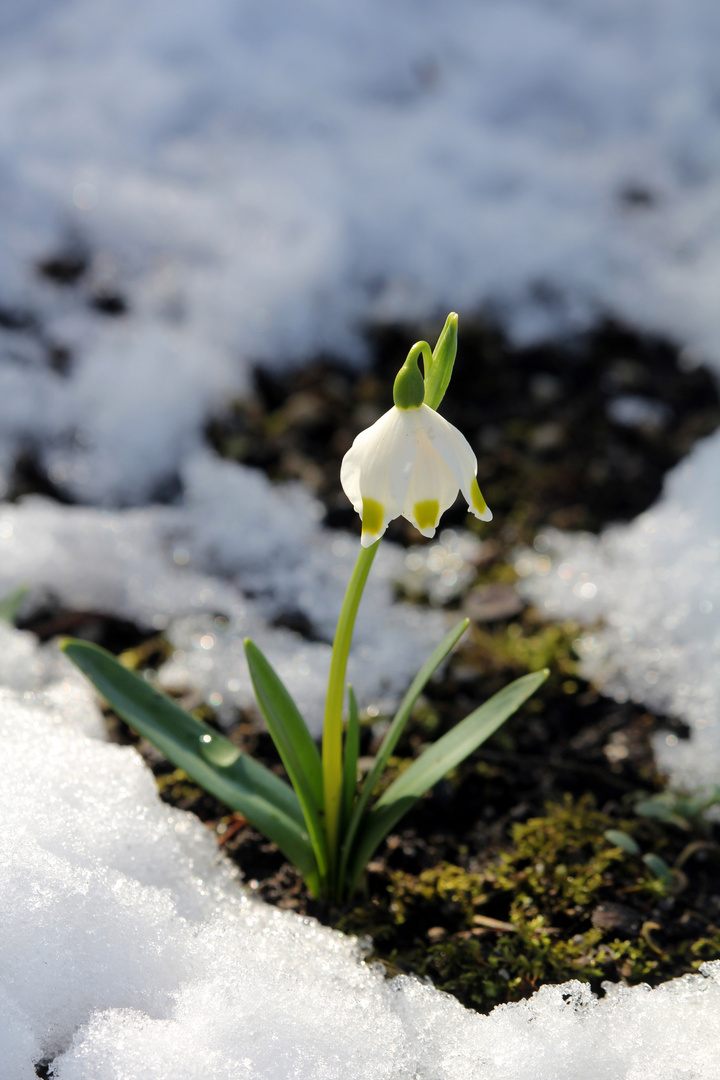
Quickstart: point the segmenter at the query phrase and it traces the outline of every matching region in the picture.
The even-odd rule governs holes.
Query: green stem
[[[379,545],[377,540],[371,547],[362,547],[348,585],[336,630],[332,652],[325,709],[322,748],[322,761],[326,828],[331,879],[336,863],[338,839],[338,828],[343,776],[342,747],[342,716],[347,662],[356,615],[371,566]]]

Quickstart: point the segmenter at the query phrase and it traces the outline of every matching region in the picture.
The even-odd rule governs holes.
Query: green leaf
[[[106,650],[85,642],[66,638],[62,645],[63,651],[91,680],[111,706],[130,726],[154,745],[172,762],[206,790],[232,809],[238,811],[275,844],[298,869],[313,893],[317,894],[320,886],[317,862],[306,829],[299,801],[289,785],[200,720],[192,716],[154,688],[142,678],[126,669]]]
[[[640,855],[640,847],[631,835],[621,830],[611,829],[607,829],[603,834],[610,844],[616,847],[619,847],[628,854],[635,856]]]
[[[468,627],[471,620],[465,618],[451,630],[436,648],[414,678],[403,699],[385,735],[364,786],[363,793],[364,798],[363,809],[378,783],[416,702],[432,675],[444,660]]]
[[[643,861],[648,868],[654,875],[658,879],[667,887],[671,886],[673,882],[673,876],[669,866],[663,858],[654,853],[649,853],[643,856]]]
[[[321,816],[323,805],[323,782],[320,755],[302,716],[288,691],[262,652],[249,638],[243,643],[257,701],[300,803],[322,878],[326,877],[328,868],[327,847]]]
[[[435,671],[443,661],[468,627],[470,620],[465,619],[455,626],[439,644],[416,675],[406,693],[381,744],[370,771],[363,784],[353,813],[343,839],[343,859],[341,864],[340,881],[344,880],[345,871],[357,831],[371,796],[377,786],[418,697]]]
[[[672,824],[686,831],[690,830],[690,824],[682,815],[675,812],[664,798],[651,796],[650,798],[638,800],[635,804],[635,812],[644,817],[667,824]]]
[[[391,784],[365,818],[352,855],[347,879],[352,891],[366,864],[381,841],[419,798],[452,769],[482,744],[545,680],[549,673],[548,668],[519,678],[496,694],[423,752],[419,758]]]
[[[9,623],[14,624],[25,599],[30,591],[30,586],[22,584],[7,595],[0,601],[0,619]]]
[[[359,753],[359,721],[357,703],[352,685],[348,685],[349,715],[345,739],[343,778],[343,815],[345,823],[349,822],[352,815],[357,783],[357,768]]]

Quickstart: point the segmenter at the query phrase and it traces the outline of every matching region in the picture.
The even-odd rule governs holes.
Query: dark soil
[[[713,378],[665,343],[608,323],[569,343],[514,350],[496,328],[478,322],[460,327],[460,352],[442,413],[467,435],[478,455],[480,485],[496,517],[491,526],[479,526],[458,502],[442,524],[483,529],[484,553],[473,587],[502,586],[513,602],[493,613],[466,599],[477,618],[444,675],[421,699],[392,762],[395,770],[515,676],[547,664],[552,672],[547,684],[493,739],[418,803],[370,863],[364,892],[341,911],[309,899],[294,868],[237,814],[230,814],[144,743],[140,747],[157,774],[163,798],[200,815],[255,891],[271,903],[312,915],[346,931],[374,937],[373,955],[386,961],[389,972],[418,972],[479,1010],[523,996],[542,983],[582,977],[598,988],[603,978],[656,983],[697,968],[703,960],[720,956],[720,830],[697,813],[676,813],[672,821],[648,816],[639,802],[663,791],[649,741],[655,731],[684,738],[682,724],[606,699],[579,677],[572,646],[578,627],[549,625],[512,597],[511,548],[532,541],[543,525],[592,530],[636,516],[658,498],[664,474],[720,423],[720,403]],[[328,357],[283,378],[257,373],[254,394],[208,424],[207,439],[220,454],[264,470],[275,480],[300,479],[324,502],[327,525],[359,531],[359,524],[339,486],[339,465],[354,436],[390,407],[394,377],[413,339],[403,328],[390,328],[372,337],[373,369],[360,374]],[[70,631],[100,642],[117,652],[140,645],[133,662],[155,666],[165,645],[102,615],[68,616],[50,606],[30,625],[43,636]],[[266,763],[281,769],[273,746],[253,715],[241,715],[231,737]],[[618,398],[643,398],[647,418],[637,427],[613,422]],[[381,718],[365,718],[362,755],[371,755],[381,733]],[[612,828],[634,838],[641,854],[630,855],[603,834]],[[401,521],[391,525],[390,537],[404,544],[420,542],[415,529]],[[138,741],[119,721],[111,718],[116,739]],[[434,342],[438,325],[419,332]]]

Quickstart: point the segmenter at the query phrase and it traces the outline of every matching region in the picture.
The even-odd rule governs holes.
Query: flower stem
[[[331,878],[336,864],[338,841],[338,826],[343,774],[342,751],[342,714],[344,697],[346,668],[356,615],[371,566],[379,545],[378,541],[369,547],[362,547],[348,585],[337,625],[332,652],[325,709],[322,748],[322,762],[326,829]]]

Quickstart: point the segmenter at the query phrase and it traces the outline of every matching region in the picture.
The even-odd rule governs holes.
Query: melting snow
[[[523,592],[553,617],[570,617],[590,627],[578,643],[585,673],[618,699],[645,702],[653,709],[686,720],[693,732],[689,741],[663,735],[656,738],[655,751],[675,783],[690,788],[720,781],[720,505],[717,494],[720,471],[720,433],[697,445],[691,456],[668,475],[661,501],[629,525],[607,529],[601,536],[563,534],[550,529],[536,540],[537,552],[520,554],[515,566],[525,578]]]

